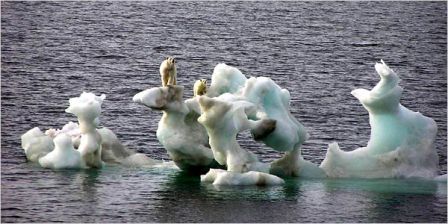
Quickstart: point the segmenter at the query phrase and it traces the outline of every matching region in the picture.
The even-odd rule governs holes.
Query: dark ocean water
[[[1,222],[258,222],[447,222],[447,203],[446,184],[415,180],[314,180],[291,179],[282,187],[237,187],[217,188],[200,182],[198,177],[171,170],[111,167],[100,170],[74,171],[50,171],[27,162],[20,146],[20,135],[37,125],[40,129],[60,128],[69,121],[76,121],[75,117],[63,112],[68,106],[68,99],[86,91],[107,95],[101,118],[102,125],[111,128],[128,147],[157,159],[168,159],[166,152],[156,139],[155,133],[161,114],[131,102],[133,95],[144,89],[160,85],[158,67],[166,55],[176,56],[178,63],[178,83],[185,86],[187,98],[192,96],[192,86],[196,79],[209,78],[215,65],[222,62],[238,67],[246,76],[267,76],[291,92],[291,113],[305,125],[311,137],[303,146],[303,156],[318,165],[323,160],[328,144],[336,140],[344,151],[367,145],[370,132],[367,112],[349,92],[356,88],[372,88],[379,79],[374,69],[374,63],[382,59],[400,76],[403,91],[402,105],[435,119],[439,128],[436,145],[439,152],[441,173],[447,173],[447,2],[184,2],[7,2],[1,1]],[[243,134],[239,139],[242,146],[256,152],[263,161],[271,161],[281,155],[253,141]]]

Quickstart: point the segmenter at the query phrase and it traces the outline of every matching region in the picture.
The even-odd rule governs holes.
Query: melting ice
[[[301,155],[301,145],[310,137],[305,128],[290,112],[290,93],[266,77],[247,77],[236,68],[225,64],[218,64],[213,71],[210,88],[204,86],[206,82],[198,83],[195,88],[201,88],[193,98],[183,100],[184,87],[180,85],[170,85],[150,88],[135,95],[132,101],[163,113],[157,129],[157,138],[164,147],[176,166],[183,170],[204,173],[200,180],[218,185],[271,185],[285,183],[280,177],[293,176],[320,178],[391,178],[412,177],[435,178],[439,181],[446,180],[446,175],[437,177],[438,157],[434,144],[437,128],[434,120],[404,107],[399,103],[402,92],[397,74],[383,62],[375,64],[375,68],[380,77],[380,81],[372,90],[356,89],[352,93],[369,113],[371,136],[367,146],[349,152],[341,151],[336,143],[330,143],[325,159],[319,166],[303,159]],[[163,162],[154,160],[143,154],[136,153],[122,145],[114,133],[110,129],[98,127],[102,104],[106,96],[96,96],[92,93],[82,93],[80,96],[69,100],[70,104],[66,111],[76,116],[79,123],[70,122],[60,130],[52,129],[42,132],[37,126],[22,135],[22,146],[29,161],[38,162],[44,167],[56,169],[67,168],[100,168],[105,164],[115,163],[130,166],[163,166]],[[260,141],[283,155],[280,159],[267,163],[260,162],[256,155],[241,147],[236,140],[237,134],[248,129],[256,141]]]

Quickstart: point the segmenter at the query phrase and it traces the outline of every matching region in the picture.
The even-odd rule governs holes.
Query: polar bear
[[[168,57],[161,63],[160,67],[160,71],[162,82],[162,87],[164,87],[168,85],[176,85],[176,80],[177,72],[175,59],[172,57]]]
[[[194,96],[198,96],[206,94],[207,90],[207,80],[205,79],[201,79],[196,81],[193,88],[194,92]]]

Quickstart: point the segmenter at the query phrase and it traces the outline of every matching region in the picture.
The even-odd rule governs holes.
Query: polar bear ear
[[[169,58],[169,56],[167,56],[166,55],[165,60],[168,60]]]

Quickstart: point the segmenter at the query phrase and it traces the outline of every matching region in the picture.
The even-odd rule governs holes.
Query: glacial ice
[[[152,159],[143,154],[135,152],[123,146],[115,134],[109,129],[105,127],[98,129],[99,117],[101,110],[100,106],[105,97],[104,95],[99,97],[91,93],[82,93],[80,97],[69,99],[70,105],[66,112],[74,113],[78,118],[78,123],[70,122],[64,125],[62,129],[49,129],[44,133],[37,127],[30,130],[21,136],[22,145],[28,160],[39,163],[42,167],[55,169],[101,167],[104,162],[108,164],[120,164],[126,166],[150,166],[162,164],[161,162]],[[77,154],[81,155],[82,152],[94,159],[93,163],[88,164],[89,161],[81,157],[80,163],[77,158]]]
[[[294,176],[313,178],[399,178],[421,177],[446,182],[446,175],[437,176],[438,158],[434,145],[437,129],[436,123],[432,119],[410,110],[400,104],[400,98],[403,90],[398,84],[400,78],[382,61],[374,66],[381,80],[372,90],[358,89],[351,91],[369,113],[371,136],[367,146],[347,152],[340,150],[337,143],[330,143],[325,159],[319,166],[304,159],[301,155],[301,146],[310,137],[305,128],[290,112],[290,93],[266,77],[247,77],[237,68],[223,64],[218,64],[213,71],[210,88],[205,87],[206,80],[202,80],[200,93],[189,99],[184,100],[184,87],[180,85],[170,85],[150,88],[135,95],[132,101],[163,113],[157,129],[157,138],[164,147],[172,161],[167,163],[154,160],[143,154],[136,153],[124,146],[109,128],[98,128],[101,107],[106,95],[97,96],[92,93],[82,93],[79,97],[71,98],[66,112],[73,114],[78,118],[78,123],[70,122],[60,130],[52,129],[43,132],[37,127],[30,130],[21,136],[22,146],[29,161],[38,162],[41,166],[55,169],[72,168],[101,168],[104,163],[128,166],[146,166],[168,168],[175,166],[183,170],[204,173],[201,177],[201,181],[221,185],[275,185],[285,183],[281,177]],[[249,130],[254,140],[262,142],[284,156],[270,163],[260,162],[256,155],[238,144],[237,134]]]
[[[399,102],[403,89],[398,85],[399,79],[396,73],[382,61],[374,66],[380,77],[380,81],[372,90],[358,89],[352,91],[352,95],[358,99],[369,113],[371,132],[371,137],[366,147],[360,148],[347,152],[340,150],[337,143],[330,144],[325,158],[320,167],[324,170],[328,177],[335,178],[390,178],[413,177],[431,178],[437,176],[438,164],[438,156],[434,144],[437,130],[437,126],[434,120],[424,116],[418,112],[414,112],[402,106]]]
[[[244,126],[251,125],[251,133],[255,140],[264,142],[268,146],[277,151],[286,153],[283,157],[269,164],[270,173],[280,176],[298,176],[325,177],[324,172],[316,165],[304,160],[301,156],[301,145],[307,140],[308,135],[303,125],[295,118],[290,114],[290,93],[285,89],[283,89],[272,80],[264,77],[252,77],[248,79],[236,68],[223,64],[218,64],[215,68],[212,77],[212,82],[208,96],[214,96],[218,102],[223,102],[219,106],[212,104],[217,109],[211,112],[203,109],[203,113],[200,117],[208,118],[207,113],[220,117],[226,117],[219,122],[230,127],[234,124],[240,125],[246,128],[240,128],[239,132],[248,128]],[[230,104],[232,108],[231,116],[226,114],[225,116],[215,115],[223,108],[222,104]],[[232,136],[234,143],[230,148],[236,149],[240,146],[235,141],[236,134]],[[235,153],[233,157],[242,158],[241,153]],[[232,142],[228,139],[220,139],[227,143]],[[210,137],[213,130],[207,129]],[[247,160],[256,160],[246,155]],[[231,120],[232,115],[240,118]],[[262,122],[256,126],[254,122]],[[226,131],[231,134],[234,130]],[[211,142],[212,149],[220,147],[213,147]],[[223,129],[219,127],[215,130]],[[249,154],[247,150],[242,150]],[[207,120],[213,120],[212,117]]]
[[[164,111],[157,132],[157,138],[167,150],[170,157],[181,169],[188,170],[199,166],[211,168],[216,163],[226,168],[228,173],[221,171],[219,175],[210,175],[220,180],[213,183],[237,183],[254,175],[263,179],[277,179],[269,172],[282,176],[304,176],[321,177],[325,176],[324,172],[316,165],[304,160],[300,154],[300,146],[308,137],[305,128],[289,113],[289,106],[290,96],[288,91],[281,88],[270,79],[262,77],[248,79],[236,68],[223,64],[218,64],[213,71],[211,85],[207,92],[204,96],[196,96],[183,102],[183,86],[169,85],[165,87],[156,87],[142,91],[133,97],[133,101],[144,105],[152,109]],[[245,149],[241,148],[236,139],[237,134],[248,129],[255,140],[262,141],[267,145],[280,152],[285,152],[285,156],[271,164],[261,163],[255,154]],[[266,184],[278,184],[280,181],[267,181]],[[252,171],[250,175],[245,173]]]
[[[386,177],[434,177],[437,171],[438,157],[433,145],[437,128],[433,120],[411,111],[399,104],[402,88],[398,86],[398,76],[383,62],[374,66],[382,79],[371,91],[359,89],[352,92],[369,112],[372,129],[371,138],[367,147],[348,152],[341,151],[336,143],[330,144],[325,160],[319,166],[303,159],[301,155],[301,146],[309,137],[304,126],[290,114],[290,93],[280,87],[271,79],[263,77],[254,77],[248,78],[236,68],[223,64],[218,64],[213,71],[211,84],[205,96],[197,96],[183,101],[183,86],[156,87],[134,95],[134,102],[140,103],[153,109],[162,110],[164,114],[158,128],[157,137],[167,150],[170,156],[181,169],[189,169],[198,165],[211,167],[213,158],[220,165],[225,166],[227,170],[210,169],[209,173],[202,176],[203,181],[218,184],[241,184],[250,182],[244,181],[248,172],[257,173],[262,172],[264,176],[273,174],[279,176],[296,176],[316,178],[337,177],[371,178]],[[276,151],[285,153],[283,157],[269,164],[261,163],[255,154],[241,147],[236,140],[237,134],[248,129],[256,141],[261,141]],[[199,164],[194,158],[205,158],[210,158]]]

